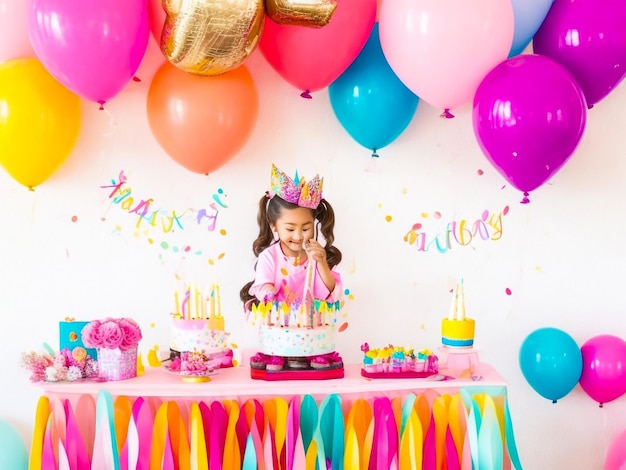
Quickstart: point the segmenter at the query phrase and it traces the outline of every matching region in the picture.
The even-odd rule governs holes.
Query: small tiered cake
[[[187,287],[183,294],[183,301],[179,304],[178,292],[175,293],[176,305],[176,310],[172,317],[171,324],[170,349],[170,357],[174,359],[184,353],[200,353],[210,358],[221,357],[229,350],[228,341],[229,333],[224,331],[224,319],[221,314],[219,291],[219,286],[213,285],[210,296],[204,294],[195,287]],[[210,310],[207,312],[207,302],[210,302]]]
[[[475,320],[466,317],[463,282],[455,286],[450,312],[447,318],[442,319],[442,345],[449,348],[469,348],[473,347],[475,330]]]

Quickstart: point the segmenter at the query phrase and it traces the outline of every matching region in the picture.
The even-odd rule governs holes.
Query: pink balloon
[[[31,0],[28,18],[29,35],[36,54],[48,72],[67,88],[83,98],[102,104],[117,95],[133,77],[145,53],[149,36],[147,4],[146,0],[82,0],[74,3],[63,0]]]
[[[604,464],[603,470],[626,470],[626,428],[619,435],[614,438],[607,452]]]
[[[28,3],[24,0],[0,0],[0,29],[2,36],[2,40],[0,44],[0,63],[13,59],[29,57],[34,57],[34,52],[30,44],[27,27],[27,19]]]
[[[160,44],[162,32],[163,27],[167,16],[163,8],[162,4],[162,0],[148,0],[148,9],[150,30],[153,37],[156,40],[157,44]]]
[[[533,48],[535,53],[548,56],[565,66],[574,76],[581,86],[590,107],[604,98],[626,77],[626,35],[624,31],[626,23],[626,3],[622,0],[555,0],[545,19],[533,39]]]
[[[528,192],[537,188],[554,175],[570,157],[582,137],[586,122],[586,105],[582,91],[573,76],[561,65],[549,58],[537,55],[520,55],[504,61],[492,70],[482,81],[475,94],[473,108],[473,129],[482,151],[493,166],[516,188],[524,192],[523,204],[528,202]]]
[[[514,18],[511,0],[437,0],[431,1],[392,0],[383,2],[379,17],[381,45],[386,58],[394,72],[406,86],[423,100],[440,109],[453,109],[470,102],[478,86],[487,73],[500,62],[506,59],[511,48],[514,31]]]
[[[259,46],[261,51],[268,62],[282,78],[298,89],[307,92],[317,91],[328,86],[341,75],[356,58],[366,43],[375,22],[377,6],[377,0],[342,0],[337,3],[335,11],[329,23],[321,28],[287,25],[279,25],[267,17]]]
[[[618,337],[606,334],[593,337],[583,344],[581,348],[583,367],[581,377],[579,382],[584,391],[594,400],[602,404],[616,399],[626,393],[626,342]]]

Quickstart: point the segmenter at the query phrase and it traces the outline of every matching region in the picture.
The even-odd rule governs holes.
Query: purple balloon
[[[585,392],[594,400],[602,404],[616,399],[626,393],[626,342],[620,338],[612,335],[601,335],[590,338],[581,348],[583,366],[579,383]]]
[[[570,157],[582,137],[586,121],[586,104],[582,91],[573,76],[561,65],[549,58],[537,55],[520,55],[500,63],[483,80],[475,93],[472,115],[474,133],[483,152],[494,167],[516,188],[524,192],[523,204],[529,202],[528,193],[541,185],[556,173]]]
[[[556,0],[533,39],[533,52],[552,58],[566,67],[575,77],[583,90],[587,102],[590,107],[608,95],[626,76],[626,2],[622,0]]]

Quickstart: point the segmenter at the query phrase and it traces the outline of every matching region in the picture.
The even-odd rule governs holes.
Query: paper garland
[[[423,393],[391,398],[384,396],[346,402],[337,394],[327,395],[319,403],[310,395],[290,399],[272,398],[261,401],[251,399],[241,403],[235,400],[191,402],[187,400],[160,402],[150,398],[112,398],[108,392],[100,390],[95,403],[88,395],[80,397],[74,406],[67,400],[60,400],[52,406],[46,396],[40,399],[37,408],[29,470],[50,469],[84,470],[105,468],[115,470],[183,470],[218,469],[266,470],[325,469],[347,470],[424,468],[455,470],[498,470],[504,467],[521,470],[504,386],[487,391],[465,388],[454,394]]]

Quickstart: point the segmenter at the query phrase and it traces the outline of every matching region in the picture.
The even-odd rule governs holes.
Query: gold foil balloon
[[[274,21],[279,24],[304,26],[311,27],[322,27],[328,24],[336,8],[336,0],[265,0],[266,14]]]
[[[160,43],[162,52],[169,62],[185,72],[207,76],[217,75],[236,69],[256,48],[262,30],[264,18],[264,0],[162,0],[166,16]]]

